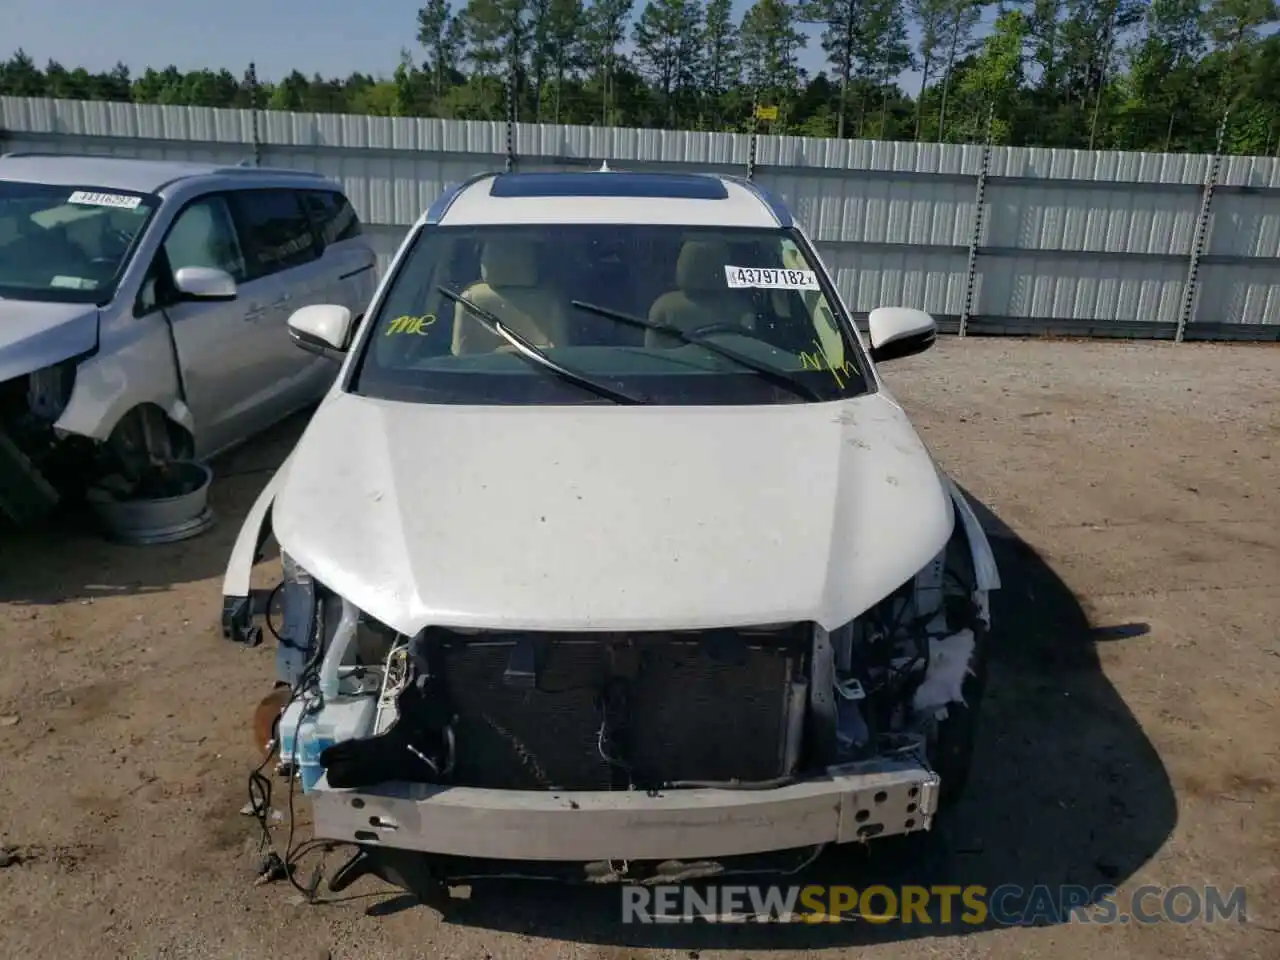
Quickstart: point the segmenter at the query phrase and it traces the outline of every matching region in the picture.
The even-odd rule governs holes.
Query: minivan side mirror
[[[352,314],[346,306],[328,304],[306,305],[294,312],[288,319],[288,327],[290,335],[296,345],[305,350],[326,357],[335,358],[347,351],[352,325]]]
[[[217,268],[197,266],[186,266],[178,269],[173,276],[175,286],[184,299],[207,301],[233,301],[237,295],[236,282],[230,274]]]
[[[872,360],[878,363],[920,353],[932,346],[936,339],[936,324],[931,314],[918,309],[898,307],[880,307],[871,311],[868,318]]]

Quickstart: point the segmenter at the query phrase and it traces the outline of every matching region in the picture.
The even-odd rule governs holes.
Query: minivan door
[[[248,320],[255,328],[254,339],[260,350],[262,412],[263,428],[319,398],[323,391],[316,392],[318,368],[332,381],[337,365],[298,348],[289,336],[287,322],[292,313],[301,307],[326,302],[328,271],[322,259],[318,235],[314,232],[298,191],[292,189],[268,188],[239,190],[230,194],[234,215],[247,258],[249,274],[261,287]]]
[[[151,267],[135,308],[139,315],[161,308],[170,323],[185,400],[194,418],[196,455],[204,458],[248,437],[262,421],[271,366],[264,350],[263,305],[278,295],[266,281],[249,276],[246,259],[225,195],[212,193],[190,202],[175,218]],[[236,299],[224,302],[183,300],[177,293],[172,276],[186,266],[210,267],[226,271],[237,283]]]

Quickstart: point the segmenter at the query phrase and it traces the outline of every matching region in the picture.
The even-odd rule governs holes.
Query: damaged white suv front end
[[[313,798],[316,836],[360,844],[375,867],[429,853],[451,877],[479,862],[535,861],[597,879],[655,871],[684,875],[726,860],[928,830],[942,797],[959,789],[967,773],[997,571],[986,538],[960,489],[938,468],[871,362],[922,350],[933,340],[933,321],[916,310],[873,313],[869,348],[851,322],[810,242],[776,202],[738,180],[605,174],[501,175],[468,184],[432,210],[407,238],[358,332],[343,308],[307,308],[290,321],[300,346],[346,357],[338,382],[243,526],[224,583],[224,633],[238,640],[253,637],[249,572],[270,532],[286,558],[278,680],[293,692],[277,732],[283,765]]]

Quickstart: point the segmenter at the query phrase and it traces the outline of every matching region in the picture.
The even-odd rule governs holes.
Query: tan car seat
[[[481,281],[462,291],[465,297],[496,316],[513,331],[540,347],[556,346],[562,343],[566,322],[564,306],[556,291],[540,284],[537,263],[537,245],[531,241],[508,239],[486,245],[481,255]],[[505,341],[491,333],[473,317],[464,316],[465,307],[456,305],[452,347],[453,355],[488,352],[507,346]]]
[[[755,311],[748,291],[728,288],[724,268],[730,262],[728,244],[715,241],[690,240],[683,244],[677,259],[675,280],[677,289],[664,294],[655,301],[648,314],[651,320],[671,325],[687,331],[715,323],[730,323],[754,328]],[[670,347],[679,346],[681,342],[661,332],[649,331],[646,337],[646,346]]]

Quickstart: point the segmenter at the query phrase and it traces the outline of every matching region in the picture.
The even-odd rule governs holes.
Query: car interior
[[[33,288],[61,286],[79,289],[93,289],[112,280],[119,268],[143,219],[137,212],[104,208],[92,209],[60,203],[51,208],[45,200],[31,204],[9,203],[0,213],[0,281]]]
[[[714,325],[745,328],[780,350],[795,354],[814,349],[814,305],[824,301],[820,293],[791,290],[731,289],[725,285],[725,264],[784,266],[777,242],[753,238],[735,242],[722,234],[659,230],[619,235],[590,230],[553,242],[545,234],[504,236],[487,240],[465,234],[452,241],[433,278],[424,279],[412,302],[438,305],[412,342],[399,341],[392,350],[410,363],[422,358],[511,351],[512,347],[456,304],[433,292],[437,283],[459,293],[539,347],[625,347],[641,349],[680,348],[679,338],[573,307],[574,299],[633,317],[690,331]],[[379,355],[390,358],[380,344]]]

